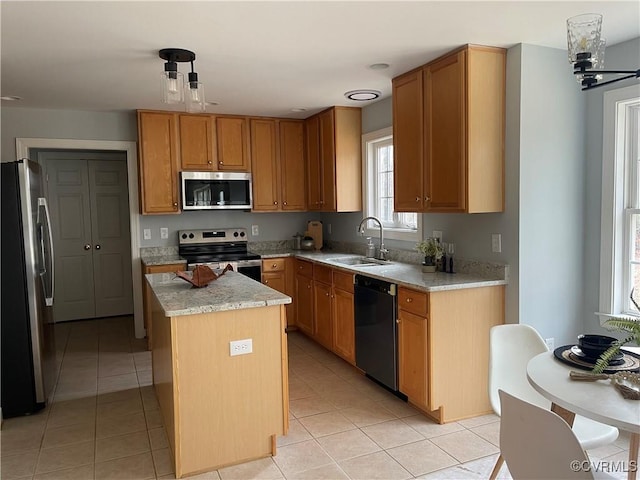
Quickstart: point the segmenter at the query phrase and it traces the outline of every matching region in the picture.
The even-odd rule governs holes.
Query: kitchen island
[[[198,289],[171,273],[148,274],[146,279],[152,294],[151,312],[154,334],[152,342],[153,380],[173,458],[177,478],[276,454],[276,436],[286,434],[288,429],[288,377],[285,305],[291,302],[291,298],[235,272],[228,272],[206,287]]]

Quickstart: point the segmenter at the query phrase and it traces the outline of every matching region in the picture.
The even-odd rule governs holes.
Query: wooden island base
[[[153,379],[174,461],[176,478],[199,473],[275,454],[275,435],[285,435],[288,430],[288,374],[285,306],[280,305],[167,317],[154,294],[152,310],[153,332]],[[230,341],[252,339],[253,353],[230,357]]]

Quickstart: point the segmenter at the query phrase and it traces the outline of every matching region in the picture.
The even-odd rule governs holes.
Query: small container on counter
[[[303,236],[297,232],[293,237],[293,249],[297,250],[301,250],[302,248],[302,242]]]

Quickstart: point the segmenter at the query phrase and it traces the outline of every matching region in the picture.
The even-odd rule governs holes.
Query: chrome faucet
[[[364,227],[369,220],[373,220],[373,221],[378,223],[380,235],[379,242],[379,253],[377,259],[382,260],[386,260],[386,255],[389,251],[384,247],[383,236],[383,226],[381,222],[378,218],[373,216],[369,216],[362,219],[360,223],[358,228],[360,235],[364,235],[365,232]]]

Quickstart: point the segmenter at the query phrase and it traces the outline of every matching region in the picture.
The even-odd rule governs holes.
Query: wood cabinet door
[[[332,316],[332,303],[331,298],[332,290],[331,286],[320,282],[314,281],[314,302],[315,324],[315,332],[314,336],[317,341],[331,350],[333,341]]]
[[[337,207],[336,182],[336,172],[335,168],[336,160],[335,127],[335,111],[332,109],[319,114],[320,130],[320,149],[321,175],[321,198],[320,202],[322,211],[336,211]]]
[[[280,185],[281,210],[290,211],[302,211],[306,210],[306,188],[304,144],[304,122],[300,121],[296,121],[280,120],[278,125],[279,135]]]
[[[253,211],[275,211],[280,209],[278,191],[280,186],[277,158],[277,148],[276,121],[267,119],[250,119],[250,125],[253,193]]]
[[[179,213],[179,196],[177,135],[176,114],[168,112],[138,112],[139,160],[141,214],[156,214]]]
[[[427,350],[426,341],[426,318],[412,314],[403,310],[398,310],[398,343],[399,365],[399,390],[408,396],[411,401],[427,408],[427,375],[426,354]]]
[[[296,325],[305,333],[312,336],[314,333],[314,320],[313,281],[312,279],[299,274],[297,274],[295,282],[296,288]]]
[[[392,83],[394,164],[394,210],[400,212],[420,212],[424,209],[423,174],[424,125],[423,102],[423,74],[421,69],[394,79]]]
[[[186,270],[186,264],[171,264],[169,265],[157,265],[143,266],[142,273],[143,308],[144,326],[146,330],[147,344],[148,351],[152,349],[152,330],[151,307],[152,302],[151,291],[145,278],[145,274],[162,273],[168,273]]]
[[[181,114],[178,116],[180,145],[180,157],[182,170],[207,171],[211,171],[216,169],[216,164],[214,156],[214,141],[213,120],[212,116],[188,114]]]
[[[354,294],[334,287],[333,292],[333,316],[333,351],[351,363],[355,365],[355,326],[354,303]]]
[[[267,273],[262,273],[262,283],[268,286],[273,289],[286,294],[286,285],[285,276],[284,272],[271,272]]]
[[[247,119],[240,117],[233,117],[217,116],[215,120],[216,124],[217,156],[219,170],[236,171],[250,171],[249,142],[249,131]]]
[[[313,211],[321,210],[322,206],[321,202],[322,198],[322,167],[320,159],[320,125],[319,118],[317,115],[309,118],[305,121],[306,144],[307,186],[307,202],[308,210]]]
[[[427,211],[460,212],[466,209],[466,130],[465,125],[466,111],[465,50],[444,58],[427,66],[425,84],[425,162],[424,180],[429,199],[425,206]]]

